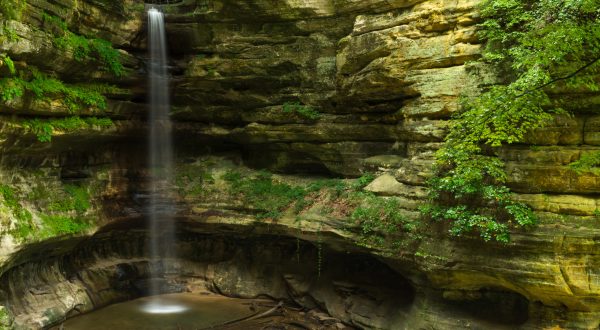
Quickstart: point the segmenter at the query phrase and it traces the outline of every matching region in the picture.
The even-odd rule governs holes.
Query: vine
[[[321,277],[323,260],[323,250],[322,229],[322,222],[319,222],[319,223],[316,234],[317,234],[317,276],[320,280]]]
[[[430,204],[422,211],[434,219],[450,222],[450,232],[454,237],[477,232],[485,241],[494,240],[505,243],[510,241],[509,229],[517,227],[532,227],[536,222],[535,215],[527,205],[512,200],[503,163],[497,156],[498,148],[513,143],[522,142],[528,131],[545,126],[557,113],[565,113],[560,99],[551,97],[548,91],[569,89],[587,92],[597,92],[600,86],[595,77],[600,71],[600,0],[487,0],[482,4],[481,13],[484,21],[480,26],[480,36],[486,41],[482,61],[494,66],[501,75],[508,78],[500,84],[486,87],[478,97],[464,100],[461,111],[455,115],[444,145],[438,152],[434,176],[430,181]]]

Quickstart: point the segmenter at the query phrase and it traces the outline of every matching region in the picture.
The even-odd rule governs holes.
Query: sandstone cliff
[[[497,79],[491,70],[476,63],[481,49],[476,34],[478,0],[251,0],[180,0],[165,6],[171,62],[173,106],[178,170],[191,172],[177,183],[179,214],[185,238],[180,244],[181,258],[166,265],[149,265],[145,256],[142,225],[146,173],[145,168],[145,19],[142,1],[65,0],[29,0],[20,20],[2,20],[0,51],[14,60],[18,69],[34,66],[69,83],[95,81],[113,84],[119,88],[108,95],[108,109],[84,109],[78,115],[110,117],[115,124],[108,128],[95,126],[69,131],[56,131],[51,143],[39,142],[22,121],[31,117],[56,118],[72,115],[60,100],[35,100],[29,94],[2,105],[0,181],[15,191],[18,207],[5,198],[1,208],[0,297],[17,327],[41,327],[61,319],[79,302],[88,310],[136,295],[135,286],[154,267],[190,269],[178,283],[189,288],[203,287],[227,294],[251,297],[261,293],[289,299],[306,306],[318,306],[351,325],[367,328],[400,329],[513,328],[536,329],[557,326],[570,329],[597,329],[600,317],[599,260],[597,256],[599,177],[591,173],[577,174],[566,166],[586,152],[599,150],[600,118],[592,113],[600,100],[597,95],[572,96],[581,115],[556,118],[554,124],[528,135],[527,142],[502,150],[512,189],[538,212],[542,223],[530,232],[515,232],[509,245],[486,244],[473,237],[449,238],[444,224],[428,223],[417,238],[405,233],[393,238],[403,244],[391,250],[365,243],[348,213],[322,210],[344,208],[338,202],[318,200],[297,215],[288,212],[276,221],[257,219],[257,207],[240,201],[221,177],[232,169],[251,177],[260,168],[283,174],[275,180],[301,186],[319,180],[314,176],[355,178],[368,171],[378,176],[366,189],[397,200],[405,216],[419,222],[418,207],[424,203],[434,154],[443,140],[447,123],[462,96],[470,96]],[[77,61],[72,53],[55,47],[52,32],[44,27],[43,13],[60,18],[77,34],[104,38],[119,49],[125,70],[121,77],[112,77],[92,62]],[[301,238],[307,264],[332,263],[324,267],[324,282],[315,281],[315,270],[299,269],[286,261],[295,257],[295,239],[265,244],[265,234]],[[75,235],[62,235],[43,220],[46,215],[84,216],[88,225]],[[70,186],[84,187],[90,204],[85,210],[52,208],[55,203],[73,197]],[[346,251],[362,256],[344,263],[374,269],[371,278],[358,270],[341,275],[338,254]],[[21,208],[31,212],[31,233],[15,238]],[[227,237],[241,236],[245,245],[239,246]],[[326,248],[325,261],[319,260],[321,244]],[[383,291],[396,282],[392,295]],[[255,251],[245,260],[243,250]]]

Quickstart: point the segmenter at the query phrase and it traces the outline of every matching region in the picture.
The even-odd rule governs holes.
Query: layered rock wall
[[[220,150],[241,155],[245,164],[284,173],[305,173],[298,177],[280,180],[302,181],[312,174],[353,177],[370,170],[379,176],[368,189],[374,193],[396,199],[406,216],[418,219],[418,207],[423,204],[435,151],[441,145],[450,115],[458,109],[459,98],[476,94],[480,88],[497,81],[490,69],[472,62],[479,57],[480,47],[476,34],[478,0],[403,0],[283,1],[182,0],[165,7],[171,64],[174,123],[178,166],[193,164],[203,154]],[[527,143],[503,149],[500,156],[506,161],[510,187],[539,213],[542,224],[531,232],[515,232],[509,245],[485,244],[473,238],[450,239],[444,224],[428,224],[421,238],[397,237],[404,244],[400,251],[371,250],[417,289],[416,301],[409,311],[389,310],[387,326],[351,319],[369,312],[355,311],[343,317],[346,321],[362,327],[421,326],[415,319],[441,329],[485,325],[486,316],[464,313],[455,306],[473,306],[482,301],[514,300],[516,320],[507,327],[536,328],[558,326],[575,329],[597,328],[600,308],[597,255],[598,176],[592,173],[575,173],[567,166],[586,152],[598,151],[599,116],[594,115],[599,96],[568,94],[575,116],[556,118],[555,122],[527,136]],[[116,223],[124,217],[142,216],[145,189],[145,41],[143,3],[135,1],[56,1],[29,0],[20,20],[3,20],[0,50],[14,60],[18,70],[32,65],[69,83],[95,81],[115,84],[119,89],[108,95],[108,110],[84,109],[78,115],[111,117],[115,124],[110,128],[93,127],[73,132],[61,132],[49,143],[40,143],[21,121],[28,118],[57,118],[72,115],[59,100],[36,100],[29,94],[1,106],[2,183],[15,187],[23,198],[28,195],[27,180],[36,180],[30,173],[40,168],[53,192],[63,193],[62,185],[77,183],[101,188],[92,195],[93,206],[87,214],[92,222],[84,237],[106,223]],[[21,243],[8,236],[19,220],[5,211],[2,252],[4,301],[27,324],[40,321],[40,312],[31,301],[21,301],[13,275],[30,266],[49,274],[32,281],[51,279],[59,292],[67,275],[86,271],[86,266],[60,274],[58,263],[41,266],[32,248],[20,244],[46,238],[34,234]],[[180,216],[196,224],[192,228],[235,223],[231,232],[262,227],[251,204],[241,206],[226,192],[226,185],[217,179],[210,189],[212,196],[192,196],[180,191]],[[74,33],[107,39],[120,50],[125,70],[121,77],[110,76],[93,62],[77,61],[71,53],[57,48],[43,20],[44,13],[63,19]],[[268,224],[285,235],[318,242],[317,231],[336,237],[325,241],[332,249],[345,251],[362,241],[348,215],[328,216],[305,209],[300,233],[292,216]],[[44,225],[36,216],[44,206],[26,199],[19,204],[32,209],[34,229],[44,230]],[[61,235],[58,255],[68,255],[73,246]],[[73,299],[87,300],[82,285],[75,285]],[[44,292],[31,297],[60,305],[55,294],[40,299]],[[17,249],[29,257],[9,258]],[[337,307],[326,307],[340,318]],[[230,164],[223,159],[215,159],[212,163]],[[144,258],[142,251],[129,259]],[[67,313],[68,303],[56,316]],[[240,294],[238,288],[227,293]]]

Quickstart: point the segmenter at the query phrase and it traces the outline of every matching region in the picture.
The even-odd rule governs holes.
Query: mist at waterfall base
[[[173,175],[173,160],[171,122],[169,116],[170,105],[167,48],[164,20],[164,13],[153,7],[148,9],[148,38],[149,58],[148,67],[149,89],[149,123],[150,127],[149,136],[150,195],[148,209],[149,245],[150,262],[154,265],[150,267],[149,295],[153,297],[141,307],[144,312],[157,314],[178,313],[185,311],[187,307],[177,304],[160,296],[162,281],[159,280],[162,267],[158,266],[163,259],[175,257],[173,250],[175,242],[175,228],[173,216],[175,208],[169,193]]]

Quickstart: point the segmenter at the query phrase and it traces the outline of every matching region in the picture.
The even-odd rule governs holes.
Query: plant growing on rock
[[[478,97],[465,100],[461,111],[454,116],[454,120],[443,146],[437,154],[436,176],[430,181],[430,205],[422,210],[434,219],[449,221],[452,235],[459,236],[469,233],[479,233],[484,240],[509,241],[509,229],[515,227],[531,227],[536,221],[534,214],[526,205],[511,200],[511,191],[504,186],[507,178],[503,168],[504,164],[497,156],[497,149],[508,144],[521,142],[527,132],[545,125],[555,114],[563,112],[560,98],[553,98],[548,92],[569,89],[584,92],[597,92],[600,87],[596,77],[600,72],[600,0],[487,0],[482,4],[481,13],[484,21],[480,26],[480,35],[486,42],[482,61],[495,66],[506,80],[501,84],[486,87]]]
[[[59,49],[71,51],[75,60],[81,62],[92,60],[96,61],[102,64],[104,69],[118,77],[122,75],[124,70],[118,50],[114,49],[109,41],[98,38],[93,38],[89,39],[85,37],[74,33],[68,29],[67,23],[57,17],[43,13],[43,21],[55,36],[54,43]]]
[[[52,136],[57,132],[73,132],[82,129],[87,129],[96,127],[105,128],[113,126],[114,124],[110,118],[99,118],[93,117],[81,118],[77,116],[68,117],[59,119],[48,119],[44,120],[40,119],[34,119],[23,121],[23,126],[36,135],[37,139],[41,142],[49,142],[52,140]]]
[[[10,19],[14,20],[20,18],[25,7],[27,3],[26,0],[0,0],[0,12],[6,19]]]
[[[9,330],[11,327],[10,317],[5,307],[4,306],[0,306],[0,330]]]
[[[284,113],[296,114],[301,117],[311,120],[316,120],[320,118],[321,114],[316,110],[310,106],[306,105],[300,104],[300,102],[285,102],[282,108]]]
[[[5,66],[8,68],[9,72],[11,75],[15,75],[16,73],[16,71],[14,63],[10,57],[6,55],[4,55],[0,57],[1,62],[1,66]]]
[[[306,192],[302,187],[294,186],[274,180],[269,172],[263,171],[254,177],[244,177],[238,172],[229,172],[225,174],[223,178],[229,183],[232,194],[239,196],[243,199],[246,205],[251,205],[256,208],[259,212],[257,216],[260,220],[268,218],[277,219],[281,217],[283,211],[291,205],[299,202],[304,199]]]
[[[578,174],[581,174],[587,172],[591,173],[595,175],[600,175],[600,151],[595,151],[597,152],[592,152],[583,154],[580,159],[576,161],[569,164],[569,167]]]
[[[12,187],[6,184],[0,184],[0,195],[3,199],[3,203],[9,208],[15,220],[16,220],[15,227],[11,232],[14,237],[21,240],[25,239],[33,233],[35,227],[32,221],[32,214],[25,208],[24,208],[19,200],[18,192]]]
[[[85,107],[103,110],[107,107],[106,99],[103,94],[109,93],[117,91],[115,87],[102,84],[84,84],[74,85],[66,84],[53,76],[42,73],[36,68],[31,66],[25,70],[20,70],[17,74],[12,61],[9,57],[4,57],[3,61],[8,67],[12,75],[11,77],[5,77],[0,79],[0,95],[3,101],[7,102],[23,96],[28,92],[32,94],[35,99],[42,100],[47,100],[53,98],[60,100],[68,109],[69,111],[74,112]]]
[[[352,212],[351,219],[360,226],[362,243],[369,246],[386,246],[388,236],[404,232],[415,238],[418,237],[417,232],[418,228],[416,223],[404,216],[399,211],[401,208],[400,203],[397,199],[377,196],[369,193],[362,193],[360,197],[362,203]]]

